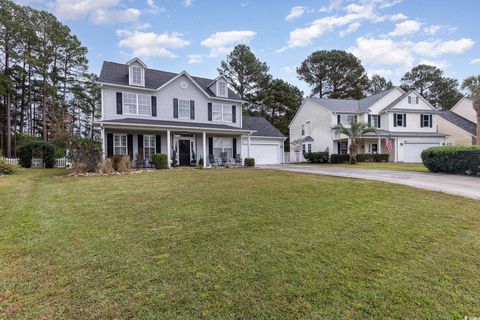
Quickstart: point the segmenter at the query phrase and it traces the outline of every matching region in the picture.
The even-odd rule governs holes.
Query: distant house
[[[433,106],[416,91],[405,92],[400,88],[396,87],[389,90],[358,100],[310,98],[305,99],[289,126],[290,136],[290,141],[301,141],[302,147],[301,155],[306,152],[327,151],[332,154],[347,154],[350,143],[348,138],[342,135],[338,136],[332,132],[332,127],[340,123],[347,126],[354,121],[367,123],[377,128],[377,133],[368,133],[361,139],[358,152],[362,154],[371,153],[389,153],[391,162],[421,162],[421,151],[429,147],[443,145],[445,141],[446,134],[437,132],[438,112]],[[391,152],[387,151],[386,142],[388,138],[392,143]],[[292,154],[290,159],[296,159],[296,155]],[[299,160],[304,160],[302,155]]]
[[[228,87],[226,79],[221,76],[211,79],[190,76],[186,71],[174,73],[150,69],[137,57],[125,63],[104,62],[99,78],[101,90],[102,118],[96,124],[100,126],[105,156],[127,155],[134,161],[139,152],[143,153],[147,163],[151,163],[152,153],[166,153],[171,160],[175,154],[176,164],[184,166],[197,165],[201,158],[205,159],[204,166],[214,163],[230,162],[248,157],[254,157],[257,164],[276,164],[284,161],[283,146],[285,137],[265,119],[256,117],[243,117],[242,112],[242,100]]]
[[[440,113],[440,117],[438,123],[439,132],[449,135],[446,140],[448,145],[472,145],[476,144],[477,116],[475,111],[473,108],[473,101],[467,98],[462,98],[457,103],[450,111],[444,111]]]

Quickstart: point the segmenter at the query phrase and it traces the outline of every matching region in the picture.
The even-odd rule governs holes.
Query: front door
[[[179,165],[183,166],[187,166],[190,165],[190,140],[179,140]]]

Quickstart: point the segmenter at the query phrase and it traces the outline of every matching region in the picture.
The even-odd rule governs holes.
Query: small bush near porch
[[[480,201],[476,201],[387,183],[262,170],[164,170],[134,175],[83,177],[65,177],[66,169],[25,170],[0,178],[0,319],[357,319],[459,319],[480,315],[480,250]]]

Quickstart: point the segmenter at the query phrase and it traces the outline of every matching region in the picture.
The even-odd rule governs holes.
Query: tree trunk
[[[355,143],[351,143],[350,148],[350,164],[355,165],[353,164],[357,164],[357,158],[356,160],[357,152],[357,147]]]
[[[480,145],[480,112],[477,112],[477,118],[476,135],[476,144],[479,145]]]
[[[44,72],[43,83],[43,88],[42,107],[42,111],[43,131],[43,140],[46,141],[47,141],[47,119],[46,121],[47,113],[47,103],[46,98],[47,100],[46,94],[47,96],[46,89],[46,76]]]

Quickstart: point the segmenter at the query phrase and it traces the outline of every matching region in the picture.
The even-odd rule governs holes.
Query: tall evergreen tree
[[[313,53],[303,61],[297,69],[298,78],[308,83],[312,89],[311,96],[317,95],[322,98],[360,99],[364,96],[368,83],[368,78],[362,65],[360,60],[350,53],[340,50],[321,50]]]
[[[373,95],[390,89],[394,87],[394,86],[391,80],[387,80],[383,77],[379,75],[375,74],[369,80],[368,84],[367,91],[366,91],[368,95]]]

